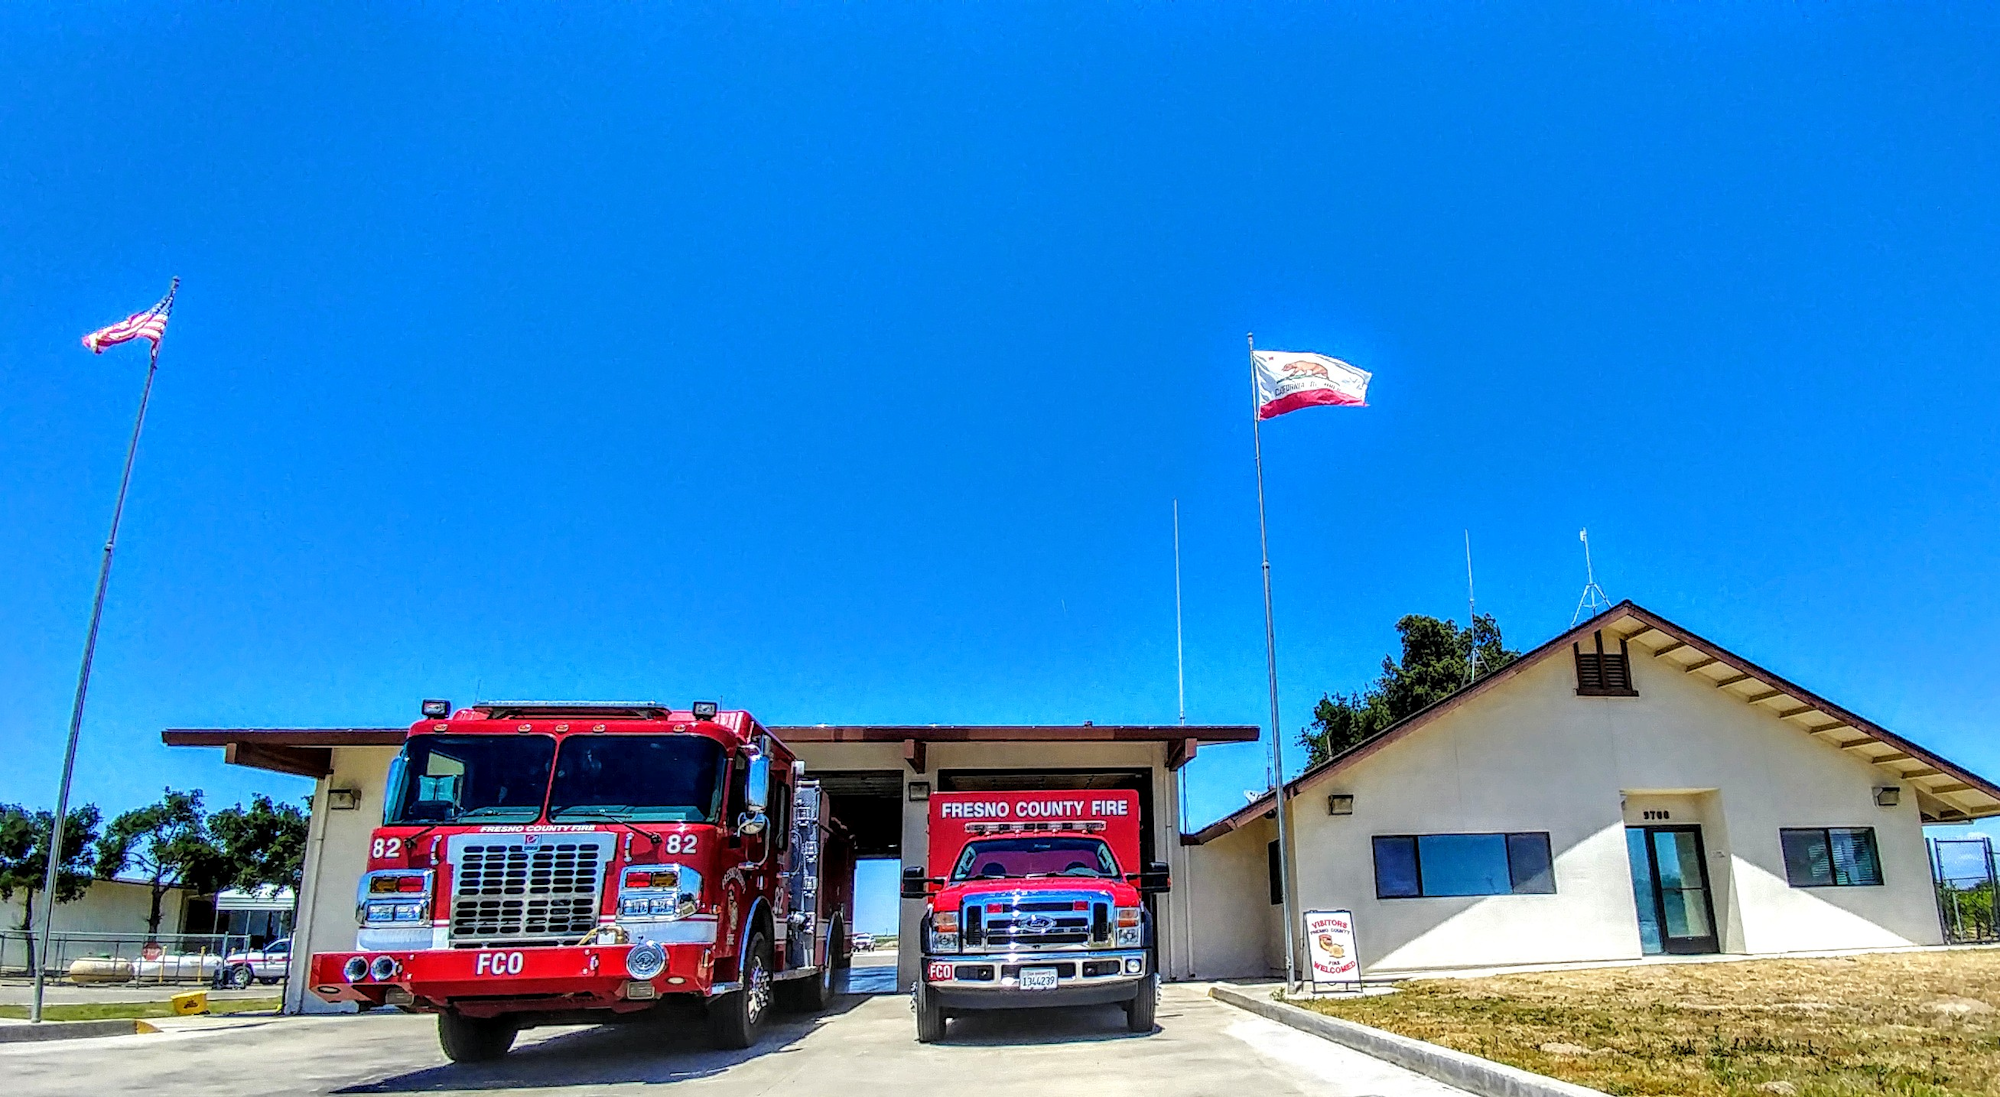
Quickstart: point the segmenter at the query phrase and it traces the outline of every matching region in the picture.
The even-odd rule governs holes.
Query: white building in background
[[[2000,788],[1875,724],[1628,601],[1523,655],[1519,660],[1287,783],[1299,909],[1351,909],[1364,976],[1504,965],[1629,960],[1665,953],[1762,954],[1939,943],[1941,930],[1923,826],[2000,814]],[[1273,797],[1269,795],[1187,837],[1196,889],[1194,969],[1203,977],[1262,975],[1285,967]]]

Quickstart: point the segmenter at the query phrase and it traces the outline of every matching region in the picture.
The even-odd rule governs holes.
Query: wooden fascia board
[[[332,775],[332,752],[330,748],[287,746],[238,741],[224,745],[225,763],[317,779]]]
[[[1715,643],[1705,640],[1633,604],[1629,611],[1663,633],[1716,657],[1738,671],[1752,675],[1770,686],[1772,692],[1745,699],[1754,704],[1775,696],[1790,696],[1925,764],[1951,776],[1969,787],[2000,802],[2000,786],[1851,711],[1789,681]],[[2000,808],[1991,813],[2000,815]]]

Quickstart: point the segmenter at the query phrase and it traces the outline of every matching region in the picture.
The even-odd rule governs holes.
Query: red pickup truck
[[[1078,790],[1011,793],[937,793],[930,798],[928,866],[904,870],[902,895],[929,900],[921,925],[922,977],[913,989],[918,1041],[928,1043],[943,1039],[950,1016],[976,1010],[1118,1003],[1124,1006],[1130,1031],[1152,1031],[1158,990],[1152,915],[1144,896],[1169,890],[1168,866],[1155,862],[1137,872],[1140,850],[1139,796],[1133,791]]]

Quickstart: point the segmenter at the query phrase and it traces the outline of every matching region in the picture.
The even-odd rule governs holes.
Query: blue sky
[[[163,726],[403,724],[422,696],[717,697],[781,722],[1170,722],[1175,715],[1170,503],[1182,510],[1190,720],[1264,722],[1264,662],[1244,343],[1340,354],[1377,375],[1369,410],[1305,410],[1265,431],[1287,735],[1322,691],[1364,684],[1408,611],[1463,616],[1462,530],[1472,531],[1481,603],[1523,647],[1567,625],[1583,580],[1575,530],[1590,526],[1601,583],[1978,770],[2000,772],[1987,717],[2000,701],[1994,352],[2000,349],[2000,18],[1991,7],[1934,5],[1187,5],[345,6],[336,11],[8,5],[0,22],[0,684],[0,801],[51,802],[74,669],[144,354],[130,346],[93,359],[76,341],[183,279],[106,614],[77,794],[113,809],[192,785],[219,803],[305,785],[158,744]],[[1265,780],[1260,747],[1205,750],[1192,769],[1194,816],[1212,819]]]

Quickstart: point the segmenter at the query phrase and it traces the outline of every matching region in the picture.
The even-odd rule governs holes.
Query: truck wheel
[[[946,1034],[946,1020],[941,1006],[927,983],[920,981],[913,993],[913,1005],[916,1017],[916,1037],[919,1043],[928,1044],[942,1041]]]
[[[740,964],[741,988],[713,999],[707,1007],[711,1042],[723,1049],[745,1049],[755,1044],[762,1023],[769,1011],[772,995],[772,951],[768,938],[758,929],[746,941]]]
[[[514,1043],[519,1027],[511,1017],[474,1018],[450,1011],[438,1013],[440,1045],[447,1057],[454,1062],[477,1062],[493,1060],[504,1056]]]
[[[228,987],[235,989],[245,989],[252,985],[254,975],[253,970],[249,965],[239,964],[233,966],[229,969],[226,982]]]
[[[1154,1029],[1157,1001],[1159,991],[1158,974],[1148,976],[1140,982],[1138,992],[1132,1000],[1126,1004],[1128,1030],[1137,1033],[1149,1033]]]

